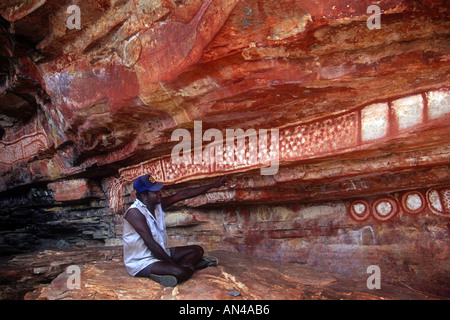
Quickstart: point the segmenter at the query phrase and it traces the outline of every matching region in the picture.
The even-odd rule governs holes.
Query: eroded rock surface
[[[122,247],[97,247],[89,249],[77,249],[47,250],[14,256],[9,259],[3,259],[0,268],[0,300],[23,299],[26,294],[35,290],[41,285],[49,283],[61,274],[66,272],[68,267],[75,265],[80,266],[88,262],[96,261],[98,262],[122,258]]]
[[[237,251],[282,262],[302,263],[326,272],[362,276],[369,265],[379,265],[390,283],[400,283],[427,292],[448,296],[450,261],[450,155],[449,8],[446,1],[383,1],[378,4],[381,12],[380,29],[369,28],[368,20],[374,17],[368,10],[373,1],[251,0],[68,1],[50,0],[28,1],[10,0],[0,3],[0,254],[5,256],[38,250],[120,245],[123,212],[134,199],[131,183],[139,175],[149,173],[166,185],[165,194],[212,181],[227,173],[231,184],[172,207],[168,221],[170,237],[177,244],[197,243],[210,250]],[[79,6],[80,28],[69,28],[74,17],[69,5]],[[173,151],[183,150],[183,162],[172,159]],[[239,128],[246,136],[240,149]]]
[[[81,280],[79,289],[70,289],[72,272],[62,272],[51,284],[44,286],[26,295],[25,299],[38,299],[121,300],[135,299],[158,300],[298,300],[343,299],[435,299],[439,297],[405,288],[385,285],[380,289],[369,290],[365,278],[352,278],[326,273],[296,265],[278,263],[263,259],[237,253],[222,251],[215,251],[210,253],[219,258],[220,264],[216,267],[212,267],[199,271],[189,280],[180,284],[173,288],[165,288],[149,279],[129,277],[121,260],[116,258],[106,261],[91,262],[81,266]]]

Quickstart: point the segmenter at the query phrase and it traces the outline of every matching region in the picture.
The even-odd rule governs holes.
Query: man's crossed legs
[[[164,261],[158,261],[148,266],[139,272],[136,276],[139,277],[148,277],[165,286],[174,286],[178,283],[189,279],[195,271],[217,264],[217,259],[210,257],[203,257],[204,252],[203,248],[197,245],[189,245],[191,246],[170,247],[171,258],[176,263],[171,263]]]

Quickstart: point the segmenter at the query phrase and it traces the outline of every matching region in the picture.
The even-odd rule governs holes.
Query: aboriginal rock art
[[[201,244],[207,250],[229,250],[283,262],[307,265],[317,270],[367,277],[367,266],[379,265],[384,280],[449,297],[450,268],[450,77],[450,9],[444,0],[404,1],[359,1],[347,2],[331,0],[190,0],[73,1],[69,3],[41,0],[8,0],[0,5],[0,254],[5,256],[39,250],[120,246],[124,211],[136,199],[131,183],[142,174],[150,174],[163,185],[163,197],[190,187],[212,183],[226,174],[229,184],[176,204],[167,210],[169,238],[173,245]]]
[[[380,197],[369,202],[365,200],[359,199],[352,202],[348,208],[348,213],[355,221],[364,221],[372,217],[377,221],[384,222],[391,220],[401,211],[413,215],[422,213],[428,207],[434,214],[448,217],[450,213],[450,204],[449,200],[450,188],[441,188],[437,190],[433,188],[425,191],[408,191],[396,197],[392,196],[388,196]]]

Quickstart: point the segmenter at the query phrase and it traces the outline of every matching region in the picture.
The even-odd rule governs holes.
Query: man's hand
[[[228,185],[228,182],[227,175],[226,175],[222,177],[213,184],[213,187],[216,188],[217,188]]]

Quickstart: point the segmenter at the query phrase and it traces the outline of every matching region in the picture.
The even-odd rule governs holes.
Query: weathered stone
[[[90,197],[96,197],[101,196],[100,192],[96,190],[94,186],[90,185],[87,179],[77,179],[73,180],[66,180],[59,182],[49,183],[48,188],[53,191],[53,195],[56,201],[70,201],[77,200]]]
[[[284,262],[300,263],[332,273],[363,275],[369,265],[379,265],[390,283],[448,296],[450,195],[449,76],[449,7],[445,1],[384,1],[378,4],[382,13],[380,29],[368,28],[370,0],[347,3],[340,1],[249,0],[167,1],[79,1],[81,29],[69,29],[67,6],[50,1],[7,1],[0,3],[0,254],[5,255],[47,248],[106,246],[120,244],[124,211],[135,199],[131,183],[138,175],[149,173],[165,185],[164,195],[210,182],[228,173],[229,185],[174,205],[167,217],[171,242],[179,244],[197,243],[210,250],[226,249]],[[182,142],[172,138],[179,129],[190,139],[182,162],[173,161],[172,150]],[[227,135],[240,129],[249,138]],[[276,172],[265,173],[273,164]]]
[[[65,271],[71,265],[82,265],[87,262],[95,261],[109,260],[123,256],[121,247],[117,248],[110,247],[106,248],[96,247],[89,250],[83,249],[73,249],[53,251],[54,250],[47,250],[14,256],[7,260],[2,260],[0,267],[0,300],[13,299],[23,299],[26,293],[31,292],[36,289],[42,284],[48,283]]]
[[[61,300],[69,299],[86,300],[125,300],[134,299],[157,300],[256,300],[290,300],[357,299],[434,299],[439,297],[405,288],[388,285],[384,285],[378,290],[367,289],[366,278],[352,278],[326,273],[292,264],[284,264],[231,252],[221,251],[210,252],[219,259],[219,265],[198,271],[187,281],[179,284],[174,288],[165,288],[153,281],[145,278],[135,278],[128,275],[122,261],[116,258],[106,261],[91,262],[80,266],[81,270],[80,289],[69,288],[68,283],[71,273],[63,272],[49,285],[45,285],[25,296],[26,299],[38,299]],[[239,292],[239,294],[228,294],[231,292]]]

